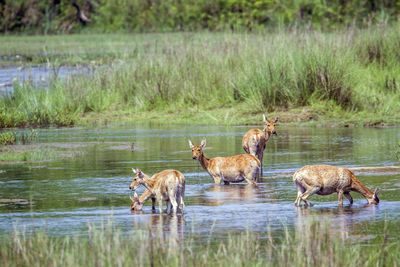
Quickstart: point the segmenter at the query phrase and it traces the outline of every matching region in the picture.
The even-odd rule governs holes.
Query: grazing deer
[[[256,129],[252,129],[247,132],[244,136],[242,140],[242,145],[245,152],[252,155],[257,156],[261,164],[261,174],[262,176],[262,171],[263,153],[267,142],[272,134],[276,134],[275,125],[278,121],[279,117],[278,115],[273,122],[268,120],[263,114],[263,120],[265,124],[264,130]]]
[[[174,213],[176,213],[180,202],[182,205],[182,214],[184,210],[185,179],[184,176],[179,171],[175,170],[165,170],[155,174],[151,177],[145,174],[139,169],[132,169],[135,174],[135,176],[129,188],[135,191],[139,185],[144,185],[151,194],[153,196],[157,199],[159,206],[159,212],[162,213],[162,204],[163,200],[167,201],[167,213],[169,213],[171,209],[171,204]]]
[[[131,195],[130,198],[132,201],[131,206],[131,210],[140,211],[141,211],[144,204],[150,197],[152,201],[152,210],[155,210],[155,200],[154,195],[149,191],[151,190],[146,189],[138,199],[136,192],[135,193],[133,197]]]
[[[203,168],[213,177],[216,184],[220,184],[222,180],[225,184],[229,184],[231,182],[240,182],[246,180],[250,184],[256,184],[256,180],[259,174],[260,162],[255,156],[247,154],[243,154],[229,157],[218,157],[209,159],[204,156],[203,150],[206,145],[206,141],[204,138],[201,142],[201,145],[198,146],[194,145],[189,139],[189,144],[192,151],[192,158],[198,160]]]
[[[319,195],[328,195],[337,192],[339,205],[343,206],[343,195],[349,200],[350,204],[353,204],[353,199],[350,194],[350,191],[358,192],[366,198],[369,204],[378,204],[379,200],[377,196],[379,192],[379,188],[376,188],[374,192],[370,190],[359,181],[351,171],[345,168],[327,165],[308,165],[297,171],[293,174],[293,179],[297,187],[298,193],[295,205],[298,207],[302,199],[309,207],[312,204],[306,199],[315,193]]]

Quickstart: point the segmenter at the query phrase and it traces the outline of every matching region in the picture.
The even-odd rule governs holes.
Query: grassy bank
[[[73,36],[73,41],[69,41],[70,36],[44,37],[43,42],[34,42],[30,48],[26,47],[27,54],[37,54],[40,49],[52,50],[52,56],[48,53],[42,57],[55,66],[62,64],[63,60],[96,65],[100,62],[112,62],[94,71],[92,75],[75,76],[65,80],[53,79],[46,90],[38,90],[28,83],[15,86],[14,95],[0,99],[0,127],[61,125],[61,126],[93,121],[131,119],[169,123],[174,122],[213,124],[229,124],[260,123],[260,113],[283,114],[281,122],[315,121],[339,124],[375,125],[384,122],[399,124],[400,115],[400,64],[399,33],[395,27],[384,26],[365,30],[352,29],[331,33],[311,32],[282,32],[274,34],[190,33],[150,34],[123,36],[106,35],[98,36]],[[16,36],[3,53],[8,53],[22,42]],[[19,37],[27,43],[40,37]],[[66,46],[58,44],[64,39]],[[113,39],[124,41],[112,43]],[[24,55],[24,48],[19,53]]]
[[[245,231],[241,233],[232,234],[226,239],[219,241],[213,241],[200,245],[194,234],[185,238],[172,235],[158,235],[152,231],[124,236],[110,224],[99,228],[89,224],[88,237],[76,236],[55,237],[42,232],[31,235],[26,235],[22,232],[17,231],[0,239],[0,265],[5,266],[150,266],[230,266],[234,265],[259,266],[391,266],[397,266],[400,259],[397,252],[400,245],[398,241],[389,241],[386,235],[375,245],[364,246],[354,240],[342,238],[325,223],[307,221],[301,230],[292,233],[288,231],[280,238],[272,238],[269,234],[263,236]]]

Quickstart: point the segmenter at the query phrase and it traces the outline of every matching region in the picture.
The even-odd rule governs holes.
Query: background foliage
[[[267,28],[287,26],[291,27],[298,26],[323,30],[332,30],[342,25],[347,26],[351,25],[364,26],[372,23],[381,22],[396,21],[400,11],[400,1],[380,0],[334,0],[328,1],[318,0],[186,0],[46,0],[0,0],[0,32],[59,33],[87,31],[106,32],[144,32],[209,30],[255,30]],[[79,21],[76,8],[72,4],[76,3],[91,21],[87,23]]]

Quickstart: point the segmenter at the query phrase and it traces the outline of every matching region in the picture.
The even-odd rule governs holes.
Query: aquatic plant
[[[71,40],[61,36],[46,39],[46,60],[52,60],[90,63],[92,59],[111,63],[98,69],[89,75],[77,75],[66,80],[54,79],[45,90],[39,90],[29,83],[15,86],[13,94],[0,99],[0,127],[64,125],[72,125],[93,114],[108,113],[111,120],[121,114],[132,115],[149,112],[166,114],[169,122],[173,115],[182,118],[185,122],[198,123],[191,115],[197,115],[209,123],[234,123],[244,117],[267,111],[284,110],[307,107],[312,115],[306,118],[330,118],[343,120],[347,118],[360,125],[366,119],[371,125],[387,120],[396,121],[400,112],[400,85],[396,78],[400,73],[400,66],[395,59],[399,57],[398,41],[400,34],[395,28],[384,25],[380,28],[372,26],[366,29],[353,28],[332,33],[323,33],[314,31],[280,32],[267,34],[231,33],[181,33],[136,35],[132,36],[118,35],[112,37],[105,35],[95,35],[91,41],[87,40],[88,36],[68,36]],[[32,37],[31,47],[24,46],[28,37],[2,37],[11,39],[14,46],[20,45],[30,54],[36,55],[40,59],[40,48],[44,45],[39,37]],[[234,115],[219,114],[214,111],[230,109]],[[63,39],[67,44],[62,47]],[[299,116],[296,111],[293,116]]]
[[[16,143],[16,134],[15,132],[7,131],[5,132],[1,132],[0,135],[0,145],[11,145]]]
[[[86,236],[52,236],[43,231],[30,234],[18,230],[0,237],[0,265],[5,266],[46,266],[50,265],[63,266],[174,266],[235,266],[239,265],[254,266],[390,266],[396,266],[400,259],[398,251],[400,244],[397,239],[389,240],[385,229],[376,245],[365,245],[352,239],[347,239],[334,230],[324,221],[305,220],[299,230],[294,232],[287,229],[279,238],[272,236],[271,229],[265,236],[247,231],[239,233],[232,233],[225,239],[203,243],[196,237],[196,233],[192,233],[187,238],[169,233],[158,235],[154,231],[142,232],[136,232],[129,235],[124,235],[113,225],[112,221],[97,227],[90,223]]]

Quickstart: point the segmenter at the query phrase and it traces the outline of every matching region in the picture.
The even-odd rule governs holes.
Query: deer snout
[[[277,135],[277,132],[274,130],[272,133],[272,134]]]
[[[197,159],[196,156],[192,156],[192,159]]]

